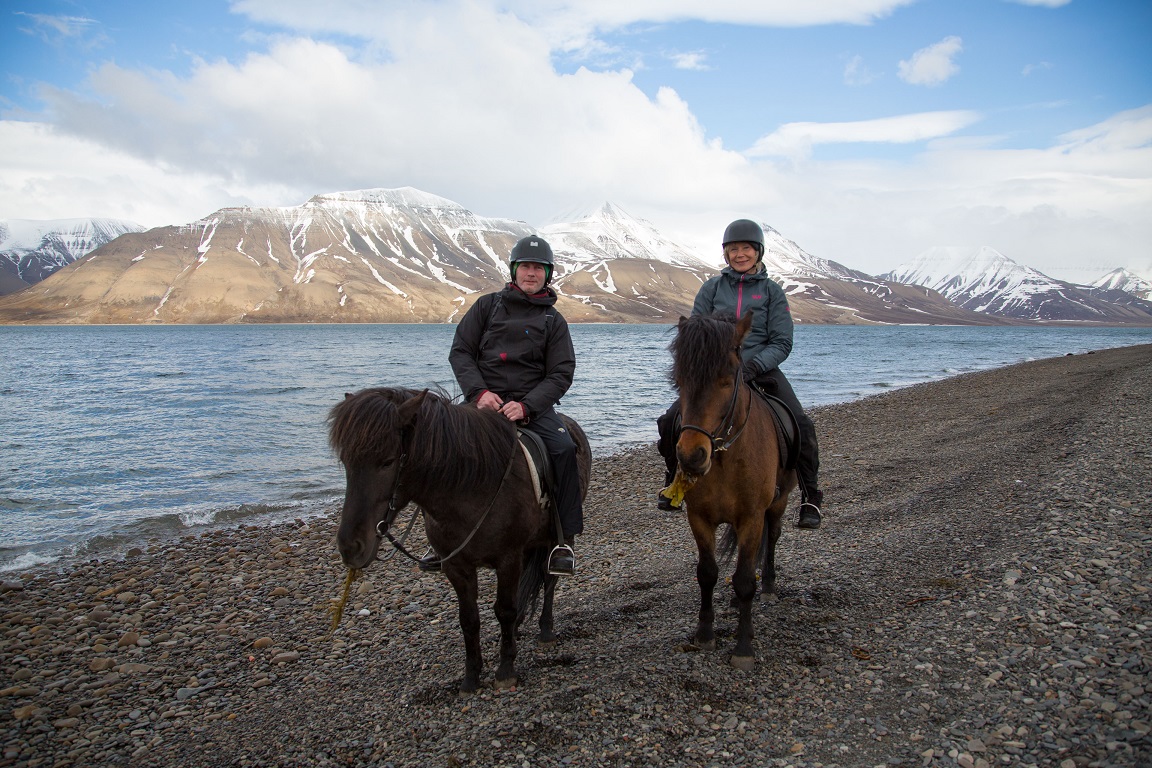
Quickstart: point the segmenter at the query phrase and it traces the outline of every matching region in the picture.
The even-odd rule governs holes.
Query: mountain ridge
[[[36,285],[0,299],[0,323],[456,322],[481,293],[500,289],[508,279],[507,255],[518,238],[538,233],[551,242],[557,261],[554,279],[559,308],[571,322],[672,322],[689,312],[699,286],[720,270],[691,249],[670,240],[651,224],[609,201],[588,209],[581,219],[534,228],[518,220],[479,216],[448,199],[410,187],[377,188],[320,194],[295,207],[227,207],[192,223],[125,233],[65,266]],[[786,291],[797,323],[1013,324],[1030,321],[1029,317],[973,311],[953,302],[939,289],[866,274],[811,254],[764,222],[765,265]],[[1152,308],[1110,286],[1083,295],[1110,312],[1111,322],[1152,322]],[[1096,313],[1091,321],[1109,322]]]

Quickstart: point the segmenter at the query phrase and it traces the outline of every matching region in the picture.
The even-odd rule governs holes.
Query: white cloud
[[[669,57],[673,62],[675,67],[679,69],[699,71],[706,71],[711,68],[707,63],[707,55],[703,52],[696,51],[683,53],[670,54]]]
[[[1042,61],[1035,64],[1026,64],[1022,71],[1022,75],[1029,76],[1035,72],[1043,70],[1047,70],[1053,67],[1052,63],[1046,61]]]
[[[813,146],[818,144],[869,143],[891,143],[898,144],[918,142],[950,135],[978,121],[981,116],[973,111],[941,111],[898,116],[865,121],[826,123],[799,122],[785,124],[771,134],[761,137],[746,154],[751,157],[776,156],[801,159],[809,155]]]
[[[919,50],[914,53],[910,60],[899,62],[898,69],[899,78],[913,85],[936,86],[948,80],[960,70],[952,59],[962,51],[962,39],[951,35],[940,42]]]
[[[298,204],[306,200],[293,191],[270,184],[237,185],[210,174],[192,172],[141,159],[86,139],[62,135],[46,124],[0,120],[0,145],[5,148],[0,164],[0,207],[5,218],[46,219],[101,217],[131,220],[148,227],[187,223],[207,215],[224,206]]]
[[[845,84],[852,86],[866,85],[874,81],[876,77],[865,65],[861,56],[855,55],[849,59],[845,67],[843,77]]]
[[[240,61],[200,62],[187,77],[130,70],[107,63],[93,74],[91,97],[53,89],[45,92],[60,131],[173,170],[218,178],[225,187],[241,189],[262,185],[298,191],[299,198],[332,190],[411,185],[449,197],[481,213],[537,220],[589,199],[687,200],[702,192],[723,199],[737,195],[729,182],[746,171],[746,159],[707,139],[688,107],[672,89],[659,89],[651,99],[633,84],[630,71],[556,73],[547,42],[523,21],[470,7],[471,17],[421,17],[391,31],[400,40],[386,57],[357,56],[331,44],[289,37]]]
[[[31,26],[20,26],[21,31],[35,36],[55,46],[78,46],[83,49],[96,46],[107,40],[98,23],[91,18],[62,15],[41,14],[16,11],[13,15],[31,22]]]
[[[1064,6],[1070,3],[1073,0],[1007,0],[1010,2],[1023,5],[1056,8]]]
[[[788,27],[840,24],[867,25],[887,17],[900,8],[913,4],[918,0],[806,0],[802,2],[761,2],[757,0],[716,0],[706,3],[693,0],[478,0],[433,0],[422,4],[423,12],[450,15],[484,7],[495,13],[506,13],[533,25],[556,50],[581,51],[598,49],[595,33],[623,28],[636,23],[663,23],[693,21],[761,26]],[[261,22],[280,25],[303,32],[332,32],[360,38],[399,41],[395,28],[419,13],[417,4],[403,3],[385,4],[363,0],[317,3],[312,0],[235,0],[233,10]]]
[[[767,214],[771,223],[813,253],[877,275],[935,245],[990,245],[1016,261],[1035,267],[1053,277],[1086,281],[1103,275],[1099,263],[1152,271],[1152,218],[1146,214],[1152,207],[1152,105],[1116,115],[1094,126],[1065,134],[1059,143],[1044,149],[1003,149],[946,143],[932,144],[911,163],[810,163],[784,178],[778,205]]]

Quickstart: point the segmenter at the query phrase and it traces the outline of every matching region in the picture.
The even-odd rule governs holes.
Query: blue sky
[[[766,222],[811,253],[876,275],[934,246],[988,246],[1056,278],[1088,282],[1119,266],[1152,277],[1152,2],[1111,0],[629,0],[249,0],[157,3],[5,0],[0,5],[0,218],[118,217],[150,226],[191,222],[227,205],[293,206],[320,192],[409,185],[457,201],[477,213],[542,224],[609,200],[718,259],[718,238],[729,219],[746,216]]]

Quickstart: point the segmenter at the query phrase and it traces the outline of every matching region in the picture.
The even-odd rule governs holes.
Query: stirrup
[[[575,563],[574,550],[569,546],[565,544],[557,544],[550,552],[548,559],[548,574],[561,576],[574,575]],[[565,569],[554,567],[553,564],[557,559],[561,559],[566,556],[572,564],[571,568]]]
[[[443,571],[442,562],[437,555],[434,550],[431,549],[421,558],[417,562],[419,570],[423,572],[434,573],[438,573]]]

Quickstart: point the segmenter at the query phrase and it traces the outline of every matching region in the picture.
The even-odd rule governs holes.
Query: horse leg
[[[475,568],[458,567],[453,563],[446,568],[446,574],[457,595],[459,611],[459,621],[463,636],[466,654],[464,676],[460,686],[460,693],[473,693],[478,689],[483,663],[480,647],[480,621],[478,603],[478,582]]]
[[[540,646],[551,647],[557,642],[557,637],[554,632],[553,611],[554,604],[555,588],[558,582],[558,577],[554,575],[548,575],[545,580],[544,586],[543,603],[539,620],[539,633],[537,641]]]
[[[689,512],[690,523],[698,548],[697,578],[701,596],[698,622],[694,637],[693,643],[702,650],[710,651],[715,649],[714,619],[715,615],[713,600],[715,587],[718,577],[718,568],[715,555],[715,531],[705,523],[693,517]]]
[[[501,629],[500,662],[495,674],[495,687],[500,690],[515,687],[518,681],[515,666],[517,651],[516,629],[518,612],[518,593],[521,569],[518,559],[512,559],[512,565],[502,565],[497,572],[497,589],[494,610]]]
[[[746,530],[740,532],[736,571],[731,579],[738,606],[739,617],[737,633],[737,641],[730,660],[731,664],[739,669],[750,670],[755,667],[751,605],[757,589],[755,569],[761,541],[762,526],[754,526],[761,529],[757,532]]]
[[[777,544],[782,532],[783,522],[783,510],[775,510],[775,504],[766,514],[764,533],[764,549],[761,566],[762,595],[776,594],[776,579],[775,556]]]

